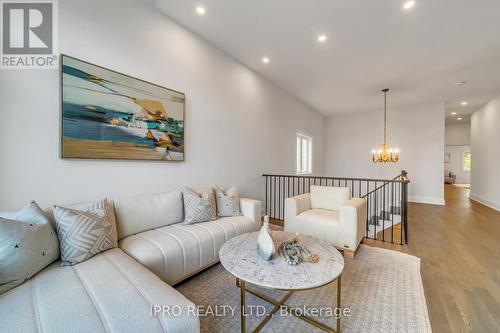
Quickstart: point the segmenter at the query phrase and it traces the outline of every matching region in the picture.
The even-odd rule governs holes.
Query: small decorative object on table
[[[260,257],[266,260],[271,260],[276,251],[275,250],[274,243],[269,231],[269,216],[265,215],[264,218],[264,222],[262,227],[259,233],[257,241],[257,251]]]
[[[300,262],[304,262],[317,263],[319,260],[318,256],[309,252],[306,248],[299,244],[298,240],[299,239],[295,238],[291,241],[285,241],[280,245],[279,249],[279,253],[284,260],[286,262],[290,265],[296,265],[300,263]]]

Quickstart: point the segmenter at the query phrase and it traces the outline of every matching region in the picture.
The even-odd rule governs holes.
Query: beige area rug
[[[432,332],[427,310],[420,272],[420,259],[403,253],[361,245],[355,260],[346,260],[346,266],[342,275],[342,308],[350,308],[351,316],[341,318],[341,332],[415,332],[419,333]],[[222,310],[222,306],[227,306],[226,315],[216,315],[200,316],[201,332],[240,332],[239,288],[235,284],[235,279],[219,263],[180,285],[176,288],[197,305],[213,311],[217,309]],[[320,308],[334,308],[336,303],[336,282],[324,287],[308,291],[295,292],[285,304],[303,309]],[[301,320],[279,312],[267,323],[262,332],[322,332]],[[246,305],[265,307],[268,312],[272,306],[247,292]],[[252,331],[264,317],[256,315],[247,318],[247,331]],[[254,289],[279,300],[283,292],[265,290],[249,285]],[[314,318],[330,326],[335,327],[335,317],[327,315]],[[235,309],[233,315],[229,307]]]
[[[470,189],[470,184],[453,184],[453,186],[466,189]]]

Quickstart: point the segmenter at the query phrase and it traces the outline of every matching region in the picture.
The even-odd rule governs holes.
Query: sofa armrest
[[[366,228],[367,215],[366,210],[367,204],[366,199],[357,198],[353,198],[340,207],[339,216],[339,237],[343,242],[342,246],[353,251],[356,250],[364,235]]]
[[[240,210],[242,215],[247,217],[251,219],[254,223],[261,224],[262,205],[261,201],[245,198],[240,198]]]
[[[301,195],[296,196],[285,199],[285,221],[292,219],[301,213],[307,210],[311,209],[310,193],[306,193]]]

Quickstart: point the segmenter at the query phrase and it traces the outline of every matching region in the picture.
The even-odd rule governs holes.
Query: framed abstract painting
[[[184,138],[185,94],[86,62],[62,54],[61,67],[61,97],[62,101],[61,150],[61,158],[90,159],[106,159],[180,161],[184,161]]]

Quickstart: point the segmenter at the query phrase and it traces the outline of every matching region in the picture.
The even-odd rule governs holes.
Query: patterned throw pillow
[[[57,236],[49,220],[37,204],[33,201],[17,213],[9,214],[9,218],[4,218],[0,217],[0,294],[5,292],[21,284],[59,258],[59,249]]]
[[[183,197],[184,203],[185,217],[184,224],[191,224],[210,221],[218,219],[217,218],[215,197],[212,187],[208,188],[198,191],[196,191],[187,187],[183,189]]]
[[[71,266],[82,262],[103,251],[117,247],[117,233],[113,205],[108,200],[104,200],[84,210],[79,210],[57,206],[54,206],[54,214],[59,238],[61,257],[63,266]]]
[[[236,187],[234,186],[230,188],[226,191],[221,187],[215,184],[214,190],[215,188],[215,193],[217,204],[217,213],[219,217],[224,217],[237,216],[241,215],[240,210],[240,202],[239,193]]]

